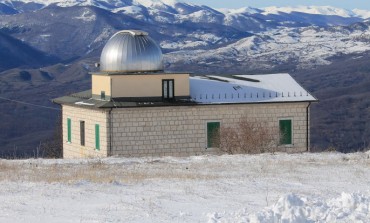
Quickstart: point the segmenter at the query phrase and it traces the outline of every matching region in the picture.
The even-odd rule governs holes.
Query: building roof
[[[206,104],[229,103],[255,103],[278,102],[290,102],[313,101],[317,101],[317,99],[313,96],[293,79],[288,73],[281,73],[279,74],[249,75],[234,75],[231,77],[209,76],[204,76],[190,77],[190,89],[191,99],[197,103]]]
[[[153,100],[153,98],[141,98],[137,100],[130,99],[126,100],[118,99],[113,99],[110,101],[100,100],[92,98],[91,89],[86,91],[80,92],[65,96],[53,99],[52,102],[59,104],[65,104],[84,107],[91,108],[111,108],[134,107],[148,107],[169,106],[192,105],[197,104],[190,100],[164,101],[157,100]]]
[[[85,91],[54,99],[53,103],[64,104],[93,108],[107,108],[130,107],[176,106],[189,105],[224,104],[272,103],[295,102],[313,102],[318,100],[296,82],[290,75],[286,73],[281,74],[255,75],[233,75],[232,77],[210,76],[212,75],[190,77],[190,98],[167,102],[158,100],[154,100],[151,98],[141,98],[136,100],[132,100],[113,99],[109,101],[100,100],[92,98],[91,90]]]

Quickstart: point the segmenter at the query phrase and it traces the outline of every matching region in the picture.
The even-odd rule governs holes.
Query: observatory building
[[[235,75],[224,77],[212,75],[202,76],[192,76],[188,73],[164,72],[163,57],[160,47],[146,32],[135,30],[123,30],[113,35],[106,44],[102,51],[99,66],[100,71],[92,74],[92,89],[54,99],[53,102],[61,105],[63,120],[63,158],[122,156],[182,156],[215,153],[221,153],[219,142],[214,135],[220,134],[220,128],[235,126],[242,119],[263,123],[269,129],[277,128],[280,139],[276,146],[280,151],[293,152],[300,152],[309,150],[309,106],[317,99],[304,89],[288,74],[248,75]]]

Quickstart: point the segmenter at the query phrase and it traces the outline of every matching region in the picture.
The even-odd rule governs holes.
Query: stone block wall
[[[108,111],[101,109],[93,109],[74,106],[64,105],[62,106],[63,112],[63,158],[72,158],[95,157],[106,157],[108,154],[108,144],[109,140],[108,133]],[[95,149],[95,124],[99,124],[100,136],[100,150]],[[80,142],[80,121],[85,121],[85,146],[82,146]],[[68,142],[67,125],[67,120],[69,117],[71,120],[71,142]]]
[[[232,126],[237,124],[241,118],[246,117],[250,120],[265,123],[272,128],[278,128],[280,119],[292,119],[292,136],[293,144],[279,147],[279,151],[292,152],[302,152],[307,150],[306,131],[306,114],[307,102],[299,103],[281,103],[247,104],[202,105],[190,106],[152,107],[120,108],[113,108],[110,121],[109,110],[63,105],[63,158],[104,157],[111,155],[124,156],[182,156],[208,154],[216,154],[220,152],[218,148],[207,148],[207,122],[218,121],[223,126]],[[100,150],[95,150],[95,124],[100,124]],[[80,121],[85,121],[85,146],[80,145]],[[72,130],[72,138],[71,143],[67,142],[67,118],[71,118]]]
[[[307,150],[307,145],[306,136],[307,132],[306,121],[306,109],[309,102],[302,102],[300,103],[287,103],[241,104],[207,105],[185,106],[157,107],[135,108],[119,108],[113,109],[112,116],[112,133],[113,137],[112,144],[112,155],[127,156],[182,156],[215,153],[220,151],[216,148],[207,148],[207,122],[214,121],[219,121],[222,126],[229,126],[236,125],[241,117],[246,117],[250,120],[266,123],[271,127],[278,128],[280,119],[292,119],[292,135],[293,144],[279,147],[279,151],[292,152],[302,152]]]

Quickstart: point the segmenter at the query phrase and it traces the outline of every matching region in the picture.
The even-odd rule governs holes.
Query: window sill
[[[282,144],[284,145],[280,145],[277,147],[294,147],[294,144]]]
[[[210,150],[221,149],[219,147],[206,147],[205,150]]]

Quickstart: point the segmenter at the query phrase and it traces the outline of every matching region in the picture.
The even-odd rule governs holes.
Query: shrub
[[[221,151],[225,152],[229,154],[243,153],[250,154],[270,152],[275,152],[279,141],[279,135],[276,127],[269,127],[266,123],[262,122],[251,121],[244,117],[234,126],[230,127],[221,127],[219,137],[220,147]]]

